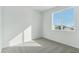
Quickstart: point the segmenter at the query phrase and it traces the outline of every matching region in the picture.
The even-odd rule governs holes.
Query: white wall
[[[32,22],[33,28],[32,26],[33,30],[32,29],[33,34],[32,32],[33,39],[42,37],[42,22],[43,24],[42,19],[42,13],[41,12],[37,13],[38,11],[35,10],[35,12],[33,12],[32,16],[33,14],[32,18],[33,16],[32,20],[33,18]]]
[[[68,8],[66,7],[55,7],[54,9],[50,9],[50,10],[44,12],[43,15],[43,24],[44,22],[43,27],[43,36],[48,39],[56,41],[62,43],[69,45],[74,47],[79,48],[79,7],[74,7],[76,11],[76,19],[75,17],[76,23],[76,31],[74,32],[70,31],[72,32],[62,31],[53,31],[51,28],[51,13],[62,9],[64,8]]]
[[[2,14],[1,10],[2,12],[2,7],[0,7],[0,49],[1,51],[2,45],[2,15],[1,14]]]
[[[29,39],[34,39],[38,38],[42,36],[42,33],[41,26],[42,28],[41,23],[42,25],[41,17],[41,13],[32,9],[29,7],[4,7],[3,10],[4,8],[3,13],[3,24],[4,22],[3,27],[4,31],[3,36],[4,36],[3,41],[3,47],[9,46],[11,40],[12,43],[13,42],[14,45],[15,41],[12,41],[12,38],[13,39],[17,41],[15,42],[21,43],[22,41],[22,39],[26,40],[27,41]],[[24,32],[30,32],[28,33],[22,33]],[[30,37],[32,36],[32,38],[29,38]],[[18,37],[21,36],[23,37]],[[25,38],[26,38],[28,39],[24,39]],[[28,31],[29,30],[31,31]],[[28,36],[29,35],[31,36]],[[27,37],[24,37],[25,36]]]

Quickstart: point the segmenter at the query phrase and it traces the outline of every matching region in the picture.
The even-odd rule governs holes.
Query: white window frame
[[[61,30],[54,30],[54,29],[51,29],[55,31],[70,31],[71,32],[73,31],[73,32],[76,31],[76,10],[74,14],[74,27],[73,28],[74,28],[74,30],[63,30],[63,26],[62,25],[63,24],[63,20],[61,20],[61,25],[62,27],[61,27]],[[66,9],[74,8],[75,11],[75,8],[73,7],[64,8],[65,9],[57,10],[58,11],[52,12],[51,16],[53,16],[54,15],[54,13],[57,13],[66,10]],[[51,22],[52,22],[52,17],[51,17]],[[52,24],[52,25],[54,25]],[[53,27],[51,26],[53,28]]]

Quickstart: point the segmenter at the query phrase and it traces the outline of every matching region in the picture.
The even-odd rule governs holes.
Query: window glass
[[[75,26],[74,22],[75,24],[74,17],[74,8],[67,8],[69,9],[60,10],[58,13],[58,11],[54,13],[52,13],[52,29],[55,30],[74,30],[74,24]]]
[[[75,24],[74,17],[74,9],[72,8],[70,9],[64,10],[63,13],[62,18],[63,16],[63,29],[66,30],[74,30],[74,22]]]

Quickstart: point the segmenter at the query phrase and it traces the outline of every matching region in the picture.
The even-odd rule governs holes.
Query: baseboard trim
[[[38,37],[40,38],[31,39],[33,40],[40,39],[44,39],[44,37]]]

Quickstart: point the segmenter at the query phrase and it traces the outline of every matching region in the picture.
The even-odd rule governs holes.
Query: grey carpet
[[[14,46],[3,48],[1,52],[4,53],[79,53],[79,49],[75,48],[62,44],[52,41],[45,39],[36,39],[28,42],[26,42],[22,44],[20,44],[16,46]]]

